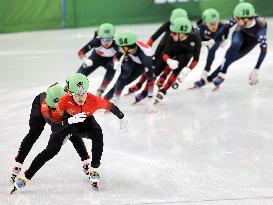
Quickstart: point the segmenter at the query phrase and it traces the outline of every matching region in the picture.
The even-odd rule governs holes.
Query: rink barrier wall
[[[41,30],[52,29],[57,29],[61,28],[61,4],[59,0],[0,0],[0,33],[14,32],[23,31]]]
[[[168,20],[171,11],[175,8],[181,7],[188,11],[190,19],[198,19],[203,11],[208,8],[213,7],[219,11],[222,19],[226,19],[232,16],[233,9],[237,3],[244,0],[157,0],[0,0],[0,33],[23,31],[42,30],[50,29],[71,28],[97,26],[105,22],[110,22],[114,24],[126,24],[149,23],[162,22]],[[263,16],[273,16],[273,11],[271,8],[272,0],[249,0],[247,1],[253,3],[256,9],[257,13]]]

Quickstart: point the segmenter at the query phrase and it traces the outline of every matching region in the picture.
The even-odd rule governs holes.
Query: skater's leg
[[[96,94],[97,96],[101,96],[109,84],[112,80],[115,74],[115,70],[113,68],[113,61],[114,60],[110,59],[109,60],[108,59],[104,65],[103,65],[106,70],[106,72],[104,76],[103,80],[100,86],[97,90]]]
[[[209,49],[206,63],[204,70],[207,72],[210,72],[211,66],[214,60],[216,51],[219,47],[220,43],[218,42],[217,41],[211,49]]]
[[[86,147],[82,138],[78,136],[74,135],[72,135],[69,139],[73,145],[73,146],[77,152],[82,161],[89,159],[90,157],[87,151]]]
[[[63,144],[65,137],[65,136],[60,133],[52,133],[49,140],[47,147],[42,152],[38,154],[32,162],[28,170],[26,170],[25,175],[26,178],[30,180],[35,174],[45,163],[51,159],[56,155],[57,155],[61,148]]]

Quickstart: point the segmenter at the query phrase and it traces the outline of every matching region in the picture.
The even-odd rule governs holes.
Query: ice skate
[[[89,179],[91,183],[93,188],[96,190],[100,189],[98,187],[98,183],[100,180],[100,176],[96,168],[92,168],[90,169],[89,170]]]
[[[85,175],[89,175],[89,170],[91,167],[90,160],[89,159],[82,161],[82,163],[83,171]]]
[[[205,80],[201,79],[201,80],[194,82],[194,83],[193,87],[187,89],[190,90],[203,87],[206,83]]]
[[[28,182],[29,183],[27,179],[24,177],[17,177],[15,178],[14,187],[10,193],[11,194],[15,192],[17,190],[25,187],[28,186]]]
[[[12,171],[10,181],[12,183],[16,182],[15,181],[16,176],[20,173],[22,165],[21,163],[17,162],[16,163],[12,169]]]
[[[160,90],[157,95],[156,95],[154,104],[158,104],[159,102],[164,100],[164,97],[166,93],[166,91],[162,90]]]

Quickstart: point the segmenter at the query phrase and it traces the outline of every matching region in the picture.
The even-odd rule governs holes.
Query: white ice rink
[[[231,66],[226,79],[219,91],[213,93],[210,85],[198,90],[187,90],[199,77],[205,62],[207,51],[202,49],[201,59],[198,65],[178,90],[170,90],[164,103],[157,105],[158,113],[147,114],[145,101],[132,107],[133,97],[123,97],[119,105],[129,120],[128,130],[120,130],[118,120],[115,116],[98,111],[95,115],[104,132],[104,149],[101,168],[102,183],[100,192],[92,190],[88,179],[83,173],[79,157],[69,141],[63,147],[59,154],[38,171],[31,181],[29,187],[12,195],[8,194],[12,188],[9,180],[11,169],[21,141],[28,132],[28,122],[31,104],[35,96],[46,89],[51,83],[58,81],[63,83],[67,76],[78,69],[81,63],[77,56],[77,51],[90,40],[93,35],[94,28],[76,29],[8,34],[0,34],[0,111],[1,115],[0,124],[1,129],[0,142],[0,205],[13,204],[21,205],[48,204],[78,204],[82,205],[89,204],[96,205],[129,204],[138,205],[149,204],[226,205],[273,205],[273,68],[272,64],[273,52],[273,38],[272,33],[273,19],[268,19],[268,54],[260,69],[258,85],[253,87],[248,84],[249,73],[255,66],[259,53],[258,46],[248,55]],[[146,40],[161,24],[118,26],[117,31],[135,31],[141,40]],[[48,124],[26,159],[23,169],[27,169],[34,157],[46,147],[50,132]],[[105,71],[101,68],[89,76],[91,93],[98,87]],[[213,69],[222,61],[226,47],[218,50]],[[91,141],[85,140],[90,153]]]

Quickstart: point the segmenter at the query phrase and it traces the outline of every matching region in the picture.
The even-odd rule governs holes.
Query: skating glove
[[[85,58],[85,54],[84,51],[80,50],[78,53],[78,55],[80,59],[84,59]]]
[[[120,119],[120,129],[124,129],[127,128],[128,124],[128,119],[126,117],[122,117],[124,118]]]
[[[118,61],[116,61],[115,63],[114,61],[114,65],[113,69],[115,70],[119,70],[121,68],[122,62]]]
[[[87,67],[91,67],[93,65],[93,61],[91,59],[87,58],[85,58],[84,61],[85,66]]]
[[[176,60],[174,60],[169,58],[167,61],[167,63],[172,70],[174,70],[178,68],[179,62]]]
[[[68,122],[69,124],[73,124],[81,122],[83,122],[86,118],[87,117],[85,113],[83,112],[81,113],[79,113],[69,118],[68,117]]]
[[[249,77],[249,84],[252,85],[256,85],[258,81],[258,69],[253,69],[250,74]]]
[[[191,71],[192,70],[188,67],[184,67],[181,72],[178,78],[178,82],[181,83],[183,82],[186,77]]]
[[[153,39],[150,38],[147,42],[147,46],[148,45],[151,47],[153,44]]]
[[[207,48],[210,49],[214,46],[215,43],[215,40],[213,39],[208,40],[210,41],[202,41],[202,45],[205,46],[209,47]]]

